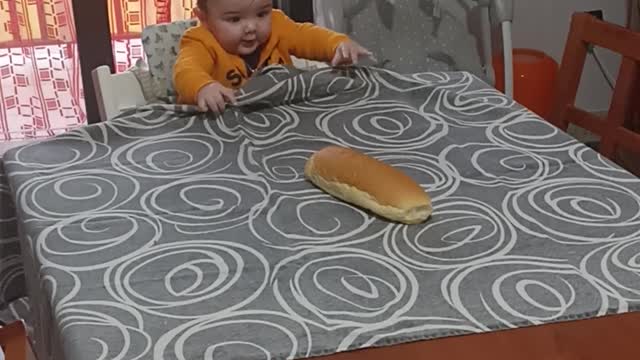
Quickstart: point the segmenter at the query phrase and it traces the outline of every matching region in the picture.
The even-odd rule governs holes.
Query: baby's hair
[[[208,0],[197,0],[197,7],[202,11],[206,12],[207,10],[207,8]]]
[[[196,5],[201,11],[206,12],[208,11],[208,4],[209,0],[197,0],[197,5]]]

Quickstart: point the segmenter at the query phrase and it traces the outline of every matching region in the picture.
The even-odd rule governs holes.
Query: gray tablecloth
[[[248,85],[238,105],[219,118],[194,112],[192,108],[161,105],[143,107],[109,123],[88,126],[56,138],[9,152],[4,159],[24,236],[26,272],[39,325],[39,353],[64,354],[66,359],[249,359],[302,357],[472,332],[481,332],[631,311],[640,306],[640,181],[466,73],[435,73],[408,75],[373,69],[324,70],[299,74],[275,67]],[[434,198],[434,216],[423,225],[409,226],[390,223],[328,196],[303,179],[303,163],[315,151],[332,143],[355,148],[398,167],[416,179]]]
[[[24,296],[26,292],[24,285],[25,280],[23,270],[20,248],[17,235],[17,223],[14,203],[11,198],[11,194],[3,168],[3,163],[0,155],[0,310],[5,309],[12,302]]]

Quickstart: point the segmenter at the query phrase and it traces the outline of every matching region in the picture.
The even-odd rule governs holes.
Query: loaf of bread
[[[391,221],[409,224],[416,224],[426,221],[432,214],[431,198],[413,179],[399,170],[385,163],[367,155],[351,149],[337,146],[329,146],[318,151],[308,159],[305,168],[305,177],[315,185],[329,194],[341,200],[371,211],[376,214]]]

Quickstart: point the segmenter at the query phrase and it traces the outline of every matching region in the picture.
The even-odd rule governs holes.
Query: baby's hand
[[[216,114],[220,114],[224,112],[227,103],[235,103],[235,96],[233,90],[225,87],[219,83],[215,82],[202,87],[197,96],[197,103],[200,110],[204,112],[210,110]]]
[[[338,46],[336,50],[334,57],[331,63],[332,66],[345,65],[357,64],[360,57],[363,56],[372,56],[371,52],[355,42],[351,41],[345,41]]]

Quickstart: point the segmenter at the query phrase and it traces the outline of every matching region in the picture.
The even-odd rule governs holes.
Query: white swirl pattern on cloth
[[[284,106],[280,106],[267,113],[255,112],[247,114],[243,116],[239,116],[239,120],[238,129],[248,137],[253,143],[262,145],[272,143],[279,140],[283,136],[293,129],[297,127],[300,121],[298,114]]]
[[[640,238],[640,193],[617,184],[598,179],[572,178],[543,181],[515,191],[506,196],[504,202],[504,211],[512,222],[525,232],[535,236],[546,237],[554,241],[571,244],[592,243],[632,240]]]
[[[421,227],[398,225],[386,236],[384,244],[385,249],[390,256],[412,268],[423,270],[432,270],[441,271],[447,269],[454,269],[464,265],[487,261],[504,256],[510,252],[516,243],[516,233],[514,228],[502,214],[480,202],[463,198],[448,198],[434,205],[434,215],[429,223]]]
[[[187,359],[186,354],[196,354],[189,356],[204,359],[232,358],[239,354],[247,358],[261,359],[307,357],[310,355],[312,343],[310,331],[306,324],[283,313],[264,311],[240,311],[232,313],[206,317],[187,323],[167,332],[158,342],[154,350],[154,358],[164,358],[168,355],[172,358]],[[209,339],[206,348],[202,347],[198,338],[205,336]],[[267,338],[259,338],[249,334],[258,333],[268,334]]]
[[[225,313],[241,307],[255,299],[266,285],[269,268],[267,259],[251,247],[227,242],[209,240],[207,241],[183,241],[179,243],[157,246],[146,252],[109,268],[105,274],[107,289],[112,296],[123,303],[135,304],[137,309],[161,316],[188,319],[206,315],[212,313]],[[150,275],[163,281],[152,286],[144,280]],[[180,264],[170,268],[163,268],[161,264]]]
[[[31,292],[40,358],[89,359],[236,359],[304,358],[342,351],[553,322],[640,309],[640,181],[470,75],[464,72],[405,74],[374,68],[324,69],[308,72],[273,66],[244,86],[236,104],[220,116],[202,113],[192,106],[154,104],[125,112],[120,118],[75,130],[54,139],[12,150],[5,157],[6,178],[0,175],[1,225],[14,234],[0,239],[0,288],[5,302],[24,295],[18,284],[24,272]],[[420,225],[394,224],[324,193],[304,178],[304,165],[311,154],[330,144],[350,146],[410,174],[432,197],[434,210],[432,218]],[[16,223],[25,236],[14,240]],[[5,207],[5,198],[18,205]]]
[[[466,318],[481,329],[488,330],[492,327],[501,327],[516,328],[525,324],[539,325],[559,318],[575,307],[580,307],[585,303],[594,303],[593,311],[598,315],[605,315],[610,309],[610,289],[603,286],[597,279],[582,272],[577,268],[562,261],[551,259],[506,256],[502,258],[458,269],[448,274],[441,283],[442,293],[449,304],[454,307]]]
[[[140,190],[140,185],[138,180],[131,176],[114,171],[104,170],[89,171],[85,170],[67,171],[63,174],[35,177],[24,183],[19,194],[19,205],[25,213],[42,221],[50,221],[61,220],[76,215],[80,215],[87,212],[99,212],[103,210],[114,209],[130,201],[137,196]]]
[[[434,202],[447,197],[456,192],[460,185],[460,178],[455,176],[455,169],[450,163],[436,156],[415,151],[374,151],[367,154],[400,170],[409,176],[419,184],[429,195]]]
[[[163,135],[151,138],[141,138],[115,150],[112,155],[112,164],[117,171],[139,177],[149,176],[155,178],[161,177],[174,178],[178,176],[183,177],[200,174],[208,169],[223,168],[225,164],[216,164],[224,150],[224,142],[212,135],[189,133],[185,134],[175,134]]]
[[[441,155],[448,162],[441,167],[458,171],[463,168],[465,173],[459,173],[450,176],[457,179],[461,179],[474,185],[490,187],[497,186],[509,186],[514,187],[527,186],[538,179],[545,179],[553,176],[561,172],[563,165],[560,160],[536,154],[531,152],[518,149],[487,144],[475,144],[471,143],[459,146],[454,145],[446,149]],[[473,154],[469,159],[468,154]]]
[[[19,254],[11,254],[14,253],[19,253],[19,247],[17,239],[16,239],[10,243],[3,241],[0,245],[3,249],[3,250],[8,249],[8,246],[15,246],[18,250],[8,251],[3,251],[3,255],[0,261],[0,304],[8,304],[14,300],[24,296],[24,270],[22,260]]]
[[[151,348],[152,340],[144,328],[144,321],[141,315],[133,307],[113,302],[92,301],[88,302],[76,302],[68,303],[57,312],[60,319],[60,329],[62,337],[66,333],[81,334],[82,338],[76,338],[77,341],[81,341],[96,355],[95,359],[134,360],[145,359]],[[82,357],[83,353],[72,353],[71,356]]]
[[[290,103],[293,110],[306,112],[310,111],[315,112],[319,110],[333,110],[337,108],[347,108],[366,103],[380,95],[380,84],[374,78],[371,70],[364,68],[359,68],[339,70],[329,68],[316,71],[310,76],[306,77],[298,76],[289,84],[286,99],[286,103]]]
[[[317,127],[330,138],[341,142],[343,145],[363,150],[378,150],[382,148],[388,149],[407,150],[422,148],[434,143],[447,134],[448,127],[442,118],[430,113],[417,111],[412,107],[400,102],[381,101],[368,103],[358,106],[341,108],[318,116],[316,120]]]
[[[479,86],[478,79],[468,73],[456,79],[445,75],[445,81],[435,87],[434,91],[420,108],[421,112],[433,112],[444,119],[449,123],[466,127],[485,127],[494,123],[497,116],[504,116],[512,112],[514,104],[513,100],[506,98],[495,89]],[[487,114],[491,116],[482,116]]]
[[[83,128],[76,131],[60,135],[47,141],[47,145],[51,146],[47,152],[38,151],[38,142],[28,143],[16,150],[12,160],[4,160],[6,166],[13,164],[19,164],[25,170],[16,172],[15,175],[24,174],[51,173],[58,173],[65,170],[71,169],[75,166],[92,164],[95,166],[100,166],[107,162],[111,152],[111,148],[104,143],[104,139],[96,139],[91,137]],[[98,134],[102,137],[105,134]]]
[[[584,273],[588,273],[599,279],[605,284],[609,284],[615,289],[612,293],[621,303],[630,302],[636,302],[640,301],[640,237],[632,240],[605,244],[593,251],[583,258],[581,265],[581,269]]]
[[[327,330],[334,330],[346,327],[361,327],[392,322],[408,312],[415,304],[417,299],[418,281],[410,270],[394,260],[381,255],[353,248],[306,250],[283,260],[274,268],[272,277],[273,291],[280,305],[293,315],[304,319],[309,323]]]
[[[310,137],[294,134],[283,138],[279,141],[267,146],[257,146],[253,141],[246,141],[242,143],[237,160],[238,164],[245,174],[250,175],[263,177],[271,181],[281,183],[297,183],[306,181],[304,173],[304,169],[307,159],[317,151],[329,145],[338,145],[340,143],[317,137]]]
[[[17,222],[15,205],[11,195],[11,190],[7,182],[7,178],[4,174],[2,159],[0,157],[0,245],[3,239],[13,238],[17,235],[16,222]]]
[[[142,212],[126,211],[88,212],[66,218],[40,232],[36,240],[38,258],[43,264],[71,271],[85,271],[90,272],[116,264],[142,253],[151,248],[162,236],[162,229],[159,221]]]
[[[504,117],[488,123],[486,129],[486,136],[490,143],[524,150],[551,153],[560,151],[565,152],[580,143],[550,124],[542,121],[539,117],[528,111],[524,110],[506,113]]]
[[[398,341],[397,339],[410,338],[414,341],[425,340],[424,331],[435,331],[452,336],[461,334],[478,333],[483,332],[479,328],[469,325],[466,321],[455,318],[440,318],[434,317],[412,318],[408,317],[399,319],[391,324],[384,323],[379,326],[374,326],[366,328],[360,328],[347,335],[338,348],[338,350],[343,351],[354,348],[367,348],[375,346],[383,346],[390,342],[392,343]]]
[[[581,145],[576,145],[570,149],[570,156],[575,162],[583,167],[593,175],[608,181],[627,183],[640,183],[640,179],[632,174],[616,165],[598,153],[593,152],[590,148],[585,147]]]
[[[264,203],[269,193],[269,185],[260,179],[233,175],[211,175],[209,176],[197,176],[164,184],[142,195],[140,201],[142,206],[149,215],[156,216],[169,223],[174,224],[182,233],[192,233],[218,231],[241,225],[249,221],[250,214]]]
[[[258,239],[271,247],[293,250],[310,247],[336,245],[348,245],[352,242],[365,242],[379,237],[390,229],[390,225],[378,221],[371,215],[364,210],[338,200],[333,197],[318,190],[307,190],[299,192],[283,193],[273,193],[268,202],[251,216],[250,228],[253,235]],[[314,215],[319,213],[326,215],[319,219]]]

